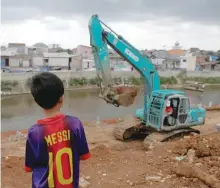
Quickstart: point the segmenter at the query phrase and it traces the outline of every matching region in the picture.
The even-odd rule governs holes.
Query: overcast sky
[[[38,42],[42,42],[46,44],[57,43],[66,48],[73,48],[80,44],[89,45],[89,36],[88,25],[89,19],[92,14],[98,14],[101,20],[126,39],[139,49],[154,49],[170,48],[178,40],[183,48],[196,47],[208,50],[220,50],[220,0],[128,0],[1,0],[1,34],[0,36],[1,44],[6,44],[9,42],[25,42],[28,46]]]

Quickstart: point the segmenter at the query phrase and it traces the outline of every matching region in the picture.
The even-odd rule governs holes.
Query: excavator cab
[[[189,98],[185,95],[183,91],[165,90],[159,90],[157,91],[153,91],[152,96],[149,102],[144,109],[138,109],[135,116],[144,121],[146,126],[152,127],[158,131],[170,131],[179,129],[188,128],[196,125],[200,125],[204,124],[205,120],[205,114],[206,112],[204,108],[197,107],[191,108]],[[170,101],[170,106],[172,109],[172,113],[166,113],[166,107],[167,101]]]

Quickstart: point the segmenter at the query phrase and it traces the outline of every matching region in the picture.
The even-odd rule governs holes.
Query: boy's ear
[[[62,103],[63,103],[64,99],[64,94],[62,97],[61,95],[59,102]]]

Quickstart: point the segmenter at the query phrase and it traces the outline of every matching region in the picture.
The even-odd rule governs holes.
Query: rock
[[[195,166],[202,166],[202,163],[195,163]]]
[[[146,175],[145,180],[150,181],[161,181],[161,176],[147,176]]]
[[[104,173],[105,174],[101,174],[104,176],[108,175]]]
[[[132,186],[135,184],[132,182],[130,182],[129,185]]]
[[[90,180],[92,178],[90,176],[86,176],[85,178],[86,180]]]
[[[184,139],[189,139],[191,137],[189,136],[184,136]]]
[[[177,161],[181,161],[185,159],[187,157],[185,156],[178,156],[175,158]]]
[[[191,136],[195,136],[199,134],[198,133],[192,132],[190,134]]]
[[[197,178],[193,178],[193,182],[196,182],[198,179]]]
[[[90,185],[90,183],[83,178],[80,178],[79,181],[79,188],[88,188]]]
[[[169,179],[172,178],[172,175],[168,175],[165,179]]]
[[[148,148],[148,149],[152,150],[155,146],[152,144],[150,144]]]
[[[133,186],[135,184],[129,180],[127,180],[127,183],[131,186]]]
[[[187,156],[189,163],[193,163],[193,162],[195,158],[195,150],[191,149],[189,149],[187,153]]]

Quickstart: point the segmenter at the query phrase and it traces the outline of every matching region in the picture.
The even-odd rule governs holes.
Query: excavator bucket
[[[130,87],[122,86],[120,87],[114,88],[113,90],[116,94],[115,99],[121,107],[122,106],[127,107],[133,104],[135,100],[136,95],[137,97],[138,89],[134,87]]]

